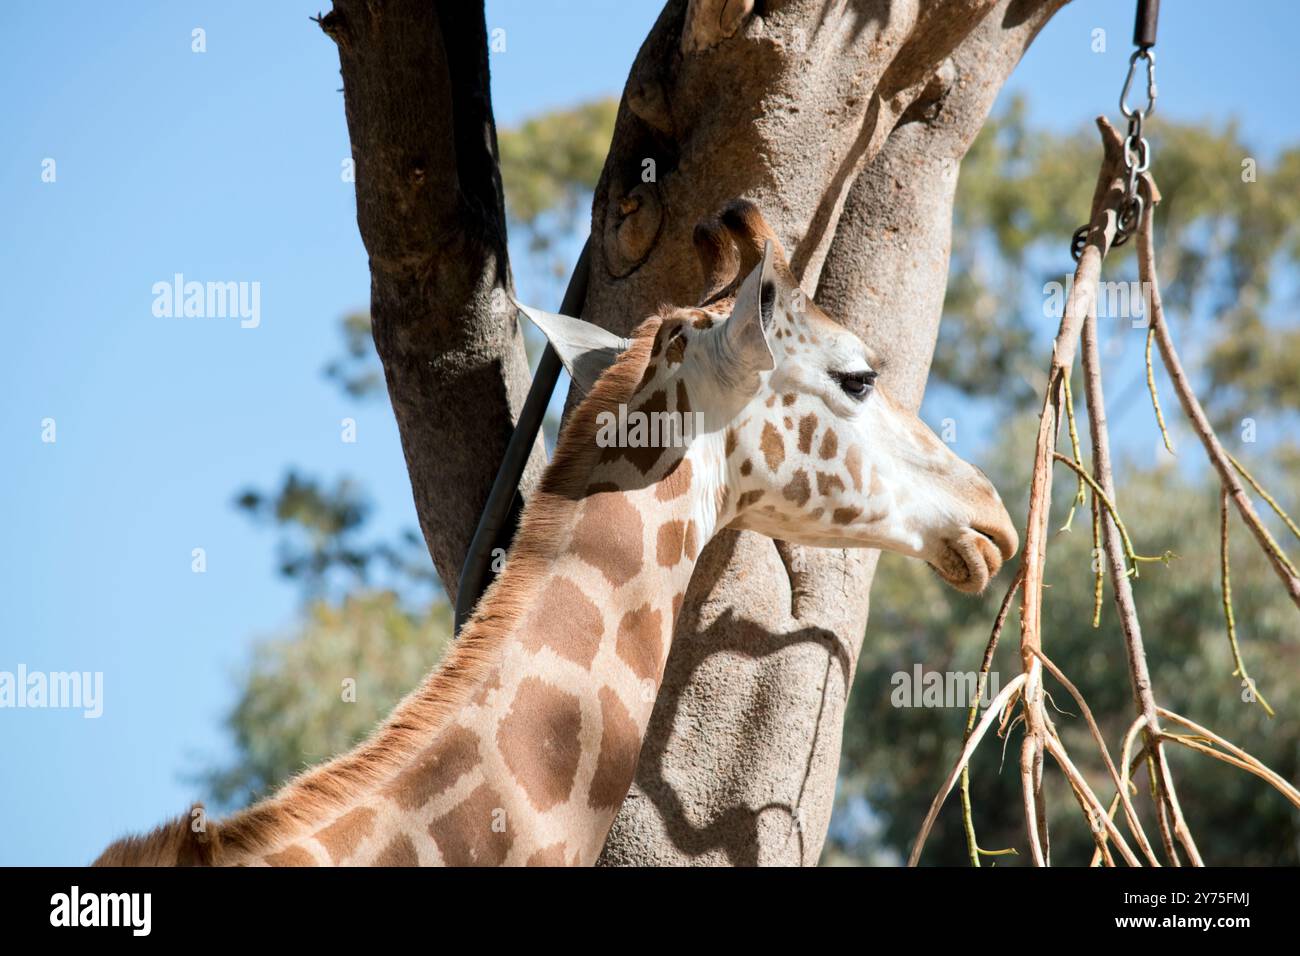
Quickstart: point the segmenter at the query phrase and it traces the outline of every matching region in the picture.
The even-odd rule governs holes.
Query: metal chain
[[[1113,246],[1122,246],[1138,228],[1144,211],[1144,202],[1137,188],[1139,176],[1149,169],[1151,157],[1150,144],[1143,134],[1144,120],[1154,112],[1157,95],[1154,51],[1148,48],[1140,48],[1133,53],[1119,102],[1121,111],[1128,120],[1128,134],[1124,142],[1124,163],[1128,178],[1125,197],[1121,210]],[[1147,89],[1147,104],[1145,108],[1130,108],[1127,99],[1139,61],[1146,61]]]
[[[1130,58],[1128,71],[1119,98],[1120,111],[1128,121],[1128,130],[1123,146],[1124,165],[1127,176],[1126,188],[1112,247],[1123,246],[1138,229],[1145,211],[1145,204],[1138,188],[1139,177],[1151,167],[1151,146],[1144,134],[1144,122],[1154,113],[1157,96],[1157,87],[1155,75],[1154,30],[1154,14],[1158,9],[1158,4],[1150,17],[1149,38],[1145,40],[1139,36],[1145,16],[1144,5],[1140,3],[1135,41],[1139,45]],[[1140,63],[1145,63],[1147,101],[1145,107],[1134,108],[1129,105],[1128,98]],[[1071,254],[1076,263],[1080,259],[1087,242],[1090,226],[1084,225],[1074,232],[1071,242]]]

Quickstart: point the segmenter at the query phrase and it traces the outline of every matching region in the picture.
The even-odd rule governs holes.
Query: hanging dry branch
[[[1159,197],[1148,174],[1143,177],[1143,188],[1147,190],[1148,210],[1137,236],[1139,277],[1149,298],[1148,307],[1152,331],[1171,381],[1191,425],[1201,442],[1225,489],[1258,542],[1293,601],[1300,609],[1300,575],[1260,519],[1239,478],[1231,458],[1224,449],[1193,390],[1176,351],[1165,320],[1159,288],[1151,226],[1152,209]]]
[[[1045,866],[1051,853],[1041,790],[1044,748],[1046,736],[1040,668],[1042,591],[1052,479],[1052,465],[1060,419],[1063,380],[1070,375],[1083,323],[1095,304],[1102,259],[1112,240],[1123,196],[1123,150],[1120,138],[1108,122],[1099,121],[1105,152],[1093,199],[1088,236],[1055,341],[1037,440],[1030,490],[1030,505],[1021,563],[1025,575],[1021,599],[1021,659],[1028,684],[1023,699],[1025,730],[1020,762],[1028,837],[1034,862]]]
[[[1130,579],[1124,569],[1125,552],[1131,550],[1113,515],[1108,512],[1102,519],[1106,559],[1114,591],[1114,598],[1124,638],[1135,701],[1140,714],[1146,718],[1143,730],[1149,755],[1148,764],[1157,806],[1157,819],[1169,861],[1179,866],[1179,858],[1173,848],[1173,838],[1177,839],[1194,864],[1201,865],[1200,855],[1183,817],[1165,755],[1160,746],[1158,719],[1144,646]],[[1109,440],[1094,311],[1085,323],[1083,331],[1083,360],[1095,480],[1106,497],[1113,500],[1115,493],[1109,448]]]
[[[1008,707],[1002,725],[1023,721],[1025,730],[1020,760],[1022,798],[1030,853],[1036,865],[1050,864],[1050,844],[1043,789],[1044,755],[1050,755],[1064,773],[1097,844],[1092,863],[1114,865],[1112,846],[1129,865],[1142,865],[1113,821],[1122,806],[1128,827],[1148,864],[1162,865],[1142,826],[1130,793],[1133,770],[1145,765],[1163,850],[1169,864],[1181,865],[1183,855],[1196,866],[1204,864],[1180,805],[1164,747],[1174,743],[1259,776],[1300,808],[1300,791],[1245,751],[1186,718],[1158,706],[1153,689],[1132,584],[1141,561],[1170,561],[1169,551],[1158,557],[1138,556],[1120,516],[1112,468],[1097,328],[1096,300],[1101,264],[1115,239],[1126,197],[1123,141],[1108,121],[1098,118],[1104,152],[1086,238],[1070,295],[1054,343],[1036,444],[1024,544],[1019,568],[997,615],[981,669],[981,682],[988,668],[1014,594],[1020,590],[1021,672],[999,695],[977,727],[971,710],[963,750],[926,816],[909,862],[915,866],[939,811],[959,774],[962,778],[963,816],[972,863],[979,862],[969,791],[969,760],[1002,705]],[[1080,482],[1064,531],[1088,489],[1092,491],[1093,535],[1112,585],[1137,715],[1122,738],[1120,764],[1116,768],[1096,720],[1077,687],[1043,652],[1042,610],[1053,466],[1058,461],[1074,471]],[[1156,344],[1183,408],[1220,477],[1223,486],[1220,537],[1225,614],[1238,675],[1249,681],[1236,639],[1227,562],[1228,500],[1234,503],[1294,601],[1300,606],[1300,579],[1293,564],[1261,522],[1239,478],[1239,473],[1300,539],[1300,530],[1276,501],[1220,444],[1189,384],[1171,340],[1160,301],[1151,230],[1159,193],[1149,172],[1137,179],[1143,202],[1136,226],[1140,277],[1148,296],[1147,382],[1165,447],[1172,450],[1155,386],[1150,343]],[[1044,668],[1067,689],[1080,708],[1116,791],[1105,807],[1071,757],[1045,710]],[[1069,382],[1076,351],[1081,357],[1091,450],[1091,469],[1083,463]],[[1068,424],[1072,456],[1056,451],[1062,418]],[[1172,733],[1160,728],[1162,718],[1190,730],[1192,734]],[[1100,614],[1102,583],[1098,575],[1096,612]],[[1018,701],[1021,713],[1010,722],[1010,709]],[[1144,741],[1136,756],[1132,755],[1139,733]]]

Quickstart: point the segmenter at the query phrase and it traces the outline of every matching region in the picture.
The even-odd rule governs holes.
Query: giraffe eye
[[[861,371],[834,373],[834,375],[844,393],[851,397],[860,400],[865,399],[873,389],[878,373],[874,370],[868,369]]]

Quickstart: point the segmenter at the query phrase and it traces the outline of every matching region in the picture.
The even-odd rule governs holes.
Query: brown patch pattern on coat
[[[861,453],[857,445],[850,445],[845,456],[845,464],[853,484],[854,491],[861,492],[862,488]]]
[[[784,460],[785,454],[784,441],[779,431],[769,422],[765,422],[761,435],[760,448],[770,471],[776,472]]]
[[[679,364],[683,361],[687,345],[687,340],[680,325],[676,325],[669,339],[665,353],[665,361],[670,364]]]
[[[491,692],[500,688],[500,673],[498,668],[494,668],[474,691],[468,700],[475,706],[482,706],[486,703]]]
[[[588,796],[588,804],[594,808],[609,808],[619,806],[625,798],[632,782],[642,742],[641,730],[614,691],[606,686],[599,690],[602,719],[602,735],[599,756]]]
[[[821,472],[817,472],[817,486],[819,495],[823,496],[828,496],[837,491],[845,491],[846,489],[843,481],[838,475]]]
[[[562,841],[536,851],[527,859],[526,867],[562,867],[566,865],[565,852],[565,846]]]
[[[415,810],[423,806],[433,797],[449,788],[466,773],[479,764],[478,740],[475,734],[459,725],[452,725],[383,788],[382,793],[393,800],[403,810]]]
[[[661,428],[660,443],[656,445],[627,446],[613,445],[601,449],[600,462],[608,462],[624,459],[628,461],[644,475],[649,473],[657,463],[665,450]],[[643,402],[629,410],[629,419],[633,411],[645,415],[644,421],[645,437],[648,442],[651,421],[668,411],[667,392],[663,389],[657,389]],[[630,424],[629,432],[633,431]],[[662,421],[662,417],[656,420]]]
[[[544,812],[565,801],[572,789],[580,755],[581,710],[578,698],[574,695],[557,689],[534,677],[527,677],[521,681],[509,711],[498,725],[496,743],[504,761],[534,807]]]
[[[669,501],[679,497],[686,493],[690,489],[692,478],[692,466],[690,460],[683,457],[674,462],[665,476],[657,485],[655,493],[657,499],[661,501]]]
[[[807,473],[800,468],[783,489],[783,497],[792,502],[800,508],[807,503],[811,494],[810,482]]]
[[[670,520],[660,526],[657,537],[657,546],[656,550],[658,564],[663,567],[673,567],[681,560],[686,530],[684,520]]]
[[[478,786],[468,797],[429,825],[429,832],[436,844],[446,865],[462,867],[477,866],[500,866],[506,859],[513,841],[508,819],[502,826],[504,800],[487,782]]]
[[[267,856],[265,860],[271,867],[301,867],[316,866],[317,862],[310,852],[300,845],[292,845],[283,850]]]
[[[315,838],[320,842],[336,865],[352,855],[361,843],[373,830],[376,817],[375,811],[367,807],[358,807],[315,834]]]
[[[586,500],[582,507],[582,515],[573,532],[572,549],[579,559],[601,571],[610,584],[617,587],[626,583],[640,571],[642,564],[642,520],[639,512],[622,493],[616,494],[600,494]]]
[[[419,865],[418,853],[414,844],[406,834],[400,834],[391,841],[380,853],[373,862],[373,866],[384,867],[415,867]]]
[[[842,525],[848,525],[861,515],[861,509],[854,507],[847,507],[835,509],[832,515],[832,519],[835,524]]]
[[[817,417],[811,413],[802,417],[799,422],[798,448],[801,454],[810,454],[813,439],[817,425]]]
[[[522,629],[521,641],[526,648],[535,652],[545,647],[562,657],[589,669],[598,651],[603,633],[603,619],[599,608],[571,581],[563,577],[556,577],[543,588],[538,604],[526,620]]]
[[[625,614],[619,624],[616,647],[617,654],[640,680],[650,679],[658,682],[663,655],[662,632],[663,626],[661,612],[647,603]]]

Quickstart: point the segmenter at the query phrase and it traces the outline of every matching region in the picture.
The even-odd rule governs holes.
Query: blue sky
[[[178,813],[198,794],[187,777],[227,751],[220,723],[251,642],[292,622],[299,595],[276,575],[272,538],[232,509],[232,496],[245,485],[273,487],[289,464],[329,477],[346,472],[362,481],[375,505],[373,531],[384,534],[416,524],[392,414],[383,402],[351,403],[319,373],[340,352],[339,317],[368,304],[369,279],[350,186],[339,175],[349,151],[335,49],[310,20],[319,2],[94,3],[52,1],[8,8],[0,35],[0,107],[5,146],[0,152],[0,251],[6,321],[0,369],[0,670],[103,671],[104,716],[88,721],[78,711],[0,709],[0,863],[87,863],[110,838]],[[1278,0],[1239,6],[1226,17],[1208,0],[1166,3],[1159,47],[1160,115],[1187,119],[1235,117],[1263,157],[1300,136],[1293,104],[1298,6]],[[636,50],[659,11],[655,2],[488,2],[488,26],[506,28],[507,49],[492,59],[495,115],[506,126],[538,111],[620,91]],[[1027,96],[1034,122],[1071,129],[1100,111],[1113,114],[1129,48],[1133,3],[1092,0],[1072,4],[1047,27],[1008,87]],[[260,282],[260,325],[241,329],[238,319],[163,319],[152,314],[153,285],[180,272],[188,279]],[[515,264],[525,296],[552,285],[526,272],[522,256]],[[1089,50],[1094,27],[1108,29],[1108,52]],[[357,442],[340,441],[340,419],[357,419]],[[191,551],[206,549],[207,573],[191,573]],[[191,53],[193,28],[206,30],[207,53]],[[44,159],[56,160],[56,182],[41,182]],[[57,442],[42,442],[44,419],[54,419]]]

